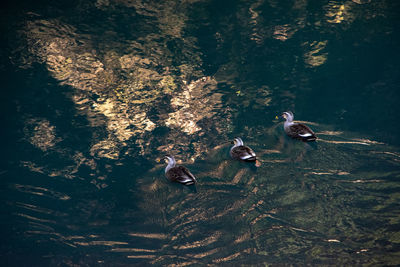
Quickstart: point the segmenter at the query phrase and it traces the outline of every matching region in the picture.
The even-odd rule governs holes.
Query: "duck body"
[[[304,141],[305,142],[315,141],[317,138],[314,132],[307,126],[303,124],[293,122],[294,117],[292,112],[288,111],[288,112],[283,112],[282,117],[286,119],[285,123],[284,124],[284,130],[287,135],[292,138]]]
[[[250,148],[247,146],[243,145],[243,140],[242,142],[241,138],[235,138],[233,142],[234,142],[234,146],[231,148],[230,153],[231,157],[236,160],[244,161],[249,162],[256,162],[257,160],[255,152]]]
[[[175,182],[180,183],[186,185],[192,185],[197,183],[197,181],[195,177],[186,167],[182,166],[176,166],[176,162],[173,156],[166,156],[167,161],[168,159],[168,164],[166,168],[165,169],[165,174],[168,180],[172,182]]]

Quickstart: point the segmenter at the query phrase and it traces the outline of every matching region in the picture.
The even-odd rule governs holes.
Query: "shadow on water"
[[[391,36],[397,45],[390,3],[367,1],[322,1],[314,5],[302,0],[292,4],[263,1],[170,1],[165,3],[156,1],[113,1],[40,3],[36,6],[10,9],[11,13],[1,18],[7,39],[0,37],[5,47],[0,53],[10,60],[0,66],[7,73],[0,78],[4,87],[1,110],[2,125],[7,131],[1,131],[2,156],[1,165],[2,235],[1,256],[9,266],[74,265],[160,265],[279,264],[388,265],[397,264],[399,247],[399,176],[400,153],[397,146],[398,130],[379,122],[378,111],[386,105],[397,110],[396,95],[398,62],[388,58],[384,69],[365,79],[362,75],[375,69],[366,64],[355,72],[350,71],[360,63],[369,61],[362,51],[390,49],[395,46],[379,39]],[[275,116],[289,108],[317,133],[318,139],[316,143],[305,143],[285,137],[282,123],[274,120]],[[187,187],[167,181],[164,174],[165,165],[157,162],[166,153],[174,155],[178,163],[187,166],[198,180],[198,185]],[[230,159],[228,140],[239,135],[257,154],[262,165],[258,167]],[[393,122],[398,115],[385,109],[385,114]],[[362,40],[351,37],[359,30],[365,35]],[[363,60],[351,62],[352,52]],[[384,63],[381,57],[373,56],[373,62]],[[363,125],[367,118],[372,118],[371,124]],[[370,112],[362,104],[374,106]],[[360,97],[361,105],[353,101]]]

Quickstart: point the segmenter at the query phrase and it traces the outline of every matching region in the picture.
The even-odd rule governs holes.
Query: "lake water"
[[[169,1],[120,0],[74,1],[12,1],[1,10],[1,166],[1,260],[4,266],[52,266],[241,265],[400,265],[400,129],[399,125],[400,101],[400,1],[381,0],[207,1],[197,0]],[[310,144],[285,137],[282,121],[274,118],[287,110],[294,111],[295,120],[304,122],[316,132],[318,141]],[[187,187],[165,180],[163,156],[167,154],[173,154],[179,163],[188,167],[198,180],[196,187]],[[262,164],[259,168],[229,158],[230,140],[240,136],[257,154]]]

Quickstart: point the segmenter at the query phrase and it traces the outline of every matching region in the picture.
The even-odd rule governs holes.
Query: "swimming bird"
[[[287,111],[282,114],[282,117],[286,120],[284,124],[284,130],[288,136],[292,137],[292,138],[301,140],[305,142],[314,141],[317,139],[314,132],[307,126],[303,124],[293,122],[294,116],[292,112],[291,111]]]
[[[257,167],[261,164],[259,162],[257,159],[255,152],[249,147],[244,145],[242,139],[238,137],[236,138],[235,138],[233,142],[231,142],[235,145],[230,149],[230,154],[232,158],[238,160],[248,162],[255,162]]]
[[[183,166],[176,166],[176,162],[174,157],[169,155],[165,156],[165,159],[168,160],[168,164],[166,168],[165,169],[165,174],[169,181],[173,182],[177,182],[186,185],[192,185],[196,183],[197,181],[193,174],[185,167]]]

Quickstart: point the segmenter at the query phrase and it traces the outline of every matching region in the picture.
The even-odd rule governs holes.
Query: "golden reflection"
[[[353,5],[349,2],[347,2],[343,3],[335,0],[330,2],[329,2],[327,6],[325,7],[326,11],[327,22],[337,24],[344,22],[351,22],[354,20],[354,16],[351,12],[351,5]]]
[[[20,164],[26,168],[27,168],[33,172],[42,173],[40,174],[45,174],[51,177],[63,177],[68,179],[72,179],[77,177],[77,173],[80,166],[84,165],[89,167],[93,172],[96,168],[96,164],[94,160],[85,158],[81,152],[76,152],[76,154],[70,155],[68,157],[69,160],[73,162],[71,165],[67,165],[62,169],[55,169],[45,166],[40,166],[34,162],[28,161],[24,161]],[[55,150],[60,153],[65,153],[60,148]]]
[[[273,160],[267,159],[263,159],[262,162],[265,163],[279,163],[277,164],[282,163],[286,163],[290,160],[288,159],[277,159]]]
[[[247,173],[247,169],[242,169],[240,170],[239,170],[233,178],[232,181],[233,185],[234,184],[240,183],[239,182],[242,178],[244,175],[245,174]]]
[[[194,235],[196,232],[196,228],[190,225],[188,225],[188,227],[183,230],[185,231],[177,231],[179,232],[175,235],[171,237],[172,242],[173,241],[185,238],[186,237]],[[174,231],[176,230],[178,229],[174,229]],[[164,245],[167,246],[169,245]]]
[[[352,0],[352,2],[359,4],[364,4],[369,3],[372,1],[370,0]]]
[[[264,42],[265,34],[263,33],[263,29],[262,25],[259,25],[259,20],[262,20],[262,17],[259,16],[259,12],[258,9],[264,2],[264,0],[259,0],[261,1],[254,1],[251,5],[248,10],[250,15],[249,24],[251,26],[252,32],[250,36],[250,40],[255,41],[256,43],[260,45]]]
[[[344,133],[341,131],[321,131],[323,132],[318,132],[317,135],[327,135],[336,136],[341,135]]]
[[[214,254],[220,251],[222,249],[220,248],[215,248],[201,253],[193,254],[189,254],[186,256],[197,258],[203,258]]]
[[[362,249],[358,251],[355,252],[358,254],[369,251],[369,249]]]
[[[185,219],[180,223],[177,223],[175,227],[171,228],[174,232],[176,231],[180,232],[179,229],[186,227],[184,231],[189,232],[193,224],[200,221],[206,221],[208,218],[209,214],[212,209],[208,210],[200,210],[192,209],[190,215],[186,216],[180,215],[175,219],[179,220],[183,218]]]
[[[318,141],[321,142],[323,142],[337,144],[355,144],[366,145],[368,146],[374,144],[384,144],[376,141],[372,141],[367,139],[352,139],[356,141],[342,141],[328,140],[320,139],[319,137]]]
[[[17,213],[14,215],[17,215],[21,217],[23,217],[27,219],[40,222],[45,223],[50,223],[55,224],[57,223],[53,220],[51,220],[43,219],[39,218],[25,214],[21,213]]]
[[[146,249],[138,248],[113,248],[109,251],[114,252],[139,252],[154,253],[157,251],[155,250]]]
[[[40,231],[30,230],[28,231],[24,232],[28,234],[42,235],[46,235],[48,239],[56,242],[60,242],[60,243],[76,248],[78,247],[73,244],[68,241],[72,239],[68,237],[65,237],[62,235],[56,232],[53,231],[55,230],[49,231]]]
[[[43,174],[45,173],[44,169],[46,169],[42,166],[39,166],[36,164],[32,162],[24,161],[20,163],[22,164],[21,165],[26,168],[33,172],[41,173]]]
[[[181,136],[196,134],[200,136],[204,135],[205,130],[199,121],[220,132],[225,131],[227,119],[219,120],[215,119],[216,112],[221,106],[221,94],[213,92],[216,88],[216,81],[210,77],[197,78],[202,76],[201,58],[196,45],[197,40],[193,38],[181,38],[187,20],[185,4],[179,3],[144,3],[140,1],[120,1],[122,5],[135,7],[137,13],[156,18],[155,24],[162,30],[158,35],[150,33],[135,40],[126,41],[129,52],[118,54],[114,48],[106,48],[101,52],[90,47],[90,36],[79,36],[76,29],[57,20],[33,20],[28,22],[26,28],[26,37],[32,48],[32,53],[44,63],[50,74],[62,84],[71,86],[76,89],[71,96],[79,113],[86,116],[93,127],[105,127],[108,134],[102,139],[95,139],[90,150],[92,157],[103,157],[116,160],[120,157],[119,151],[127,145],[127,141],[134,139],[140,150],[139,154],[147,155],[151,154],[149,135],[157,126],[166,126],[179,131],[171,132],[167,139],[181,140],[181,145],[173,148],[180,154],[181,149],[192,161],[208,149],[206,145]],[[175,67],[171,66],[169,57],[171,53],[161,40],[164,36],[166,41],[172,37],[182,40],[182,52],[186,56],[185,63]],[[33,144],[44,150],[53,147],[59,140],[53,136],[54,128],[44,123],[32,140]],[[170,106],[174,111],[169,113],[167,118],[162,112],[158,120],[150,119],[148,112],[168,95],[172,96]],[[180,72],[180,76],[171,75],[170,68]],[[110,4],[98,3],[97,8],[103,8]],[[195,151],[190,153],[187,148],[192,144]],[[77,44],[78,37],[82,44]]]
[[[36,232],[41,233],[51,233],[55,232],[55,230],[54,228],[49,226],[49,225],[37,222],[29,221],[29,225],[34,229],[41,229]]]
[[[297,30],[292,28],[291,25],[287,24],[283,25],[278,25],[274,27],[273,38],[281,41],[285,41],[293,36],[294,34]]]
[[[213,262],[219,263],[228,261],[233,259],[236,258],[242,254],[241,252],[236,252],[238,253],[235,253],[229,256],[222,258],[214,259]]]
[[[129,140],[132,136],[146,131],[151,132],[155,127],[155,123],[150,120],[145,112],[139,112],[135,114],[129,114],[125,111],[129,110],[129,105],[122,103],[117,103],[109,99],[107,99],[104,103],[94,104],[93,107],[101,113],[108,117],[109,119],[107,127],[110,133],[113,133],[121,142]],[[132,125],[136,126],[133,128],[130,126]]]
[[[94,245],[105,246],[125,245],[129,245],[128,244],[127,242],[113,241],[92,241],[86,242],[74,241],[74,244],[84,246],[90,246]]]
[[[263,154],[281,154],[282,152],[278,150],[274,149],[265,149],[267,150],[263,150]]]
[[[359,180],[350,181],[353,183],[374,183],[383,182],[383,180],[371,179],[373,180],[365,180],[357,179]]]
[[[365,143],[372,145],[383,145],[384,143],[372,140],[359,138],[354,138],[356,139],[351,139],[353,140]]]
[[[50,214],[54,211],[52,211],[48,209],[44,208],[29,204],[25,203],[18,202],[14,204],[19,207],[20,207],[37,212],[46,214]]]
[[[262,214],[260,215],[251,221],[250,224],[253,225],[259,221],[260,220],[267,217],[271,217],[270,216],[269,214]]]
[[[74,40],[63,40],[59,38],[55,38],[46,49],[45,60],[48,69],[55,79],[60,80],[62,84],[70,85],[78,89],[88,91],[92,91],[94,87],[99,87],[101,82],[99,79],[104,69],[104,65],[96,57],[96,56],[89,53],[77,54],[68,54],[72,52],[70,47],[66,47],[69,42],[74,42]]]
[[[114,159],[114,160],[119,158],[120,149],[118,146],[117,142],[110,140],[103,140],[93,145],[90,150],[92,156]]]
[[[335,170],[330,170],[323,172],[319,172],[313,171],[305,174],[306,176],[309,175],[349,175],[351,174],[345,171]]]
[[[67,195],[62,193],[58,192],[45,188],[41,187],[37,187],[29,185],[25,185],[15,184],[14,186],[18,191],[22,192],[36,195],[49,197],[56,198],[60,200],[70,200],[70,196]]]
[[[362,180],[364,179],[359,179],[355,180],[337,180],[338,182],[351,183],[377,183],[384,182],[384,180],[374,179]]]
[[[248,248],[236,253],[234,253],[226,257],[215,259],[214,258],[213,262],[218,263],[226,262],[236,258],[241,255],[243,254],[247,254],[256,253],[256,249],[254,248]]]
[[[340,243],[340,241],[336,239],[329,239],[325,241],[330,242]]]
[[[145,258],[152,259],[156,257],[155,255],[128,255],[127,258]]]
[[[251,185],[254,181],[255,180],[255,176],[252,176],[248,182],[247,181],[247,185]],[[253,193],[256,193],[254,191],[253,189]],[[256,187],[255,189],[257,189]]]
[[[29,234],[44,235],[49,235],[53,234],[49,231],[32,230],[31,230],[26,231],[25,233]]]
[[[231,206],[225,209],[217,214],[213,215],[217,218],[222,217],[231,212],[237,210],[241,207],[246,203],[247,199],[242,199],[244,200],[238,200],[234,202]]]
[[[323,41],[317,42],[318,41],[314,41],[312,42],[308,42],[304,43],[304,45],[309,51],[305,53],[304,57],[305,61],[309,66],[314,67],[320,66],[326,62],[328,53],[326,52],[322,52],[325,48],[327,44],[327,41]]]
[[[45,119],[29,119],[25,121],[24,132],[26,136],[29,136],[28,139],[31,144],[43,151],[46,151],[54,147],[62,139],[56,137],[55,127],[51,125],[49,121]]]
[[[166,121],[166,125],[170,127],[178,127],[182,129],[182,131],[190,135],[203,129],[196,123],[205,118],[210,118],[216,114],[216,109],[221,106],[221,100],[222,94],[213,92],[216,88],[216,81],[210,77],[204,77],[192,82],[184,87],[182,93],[174,96],[171,100],[172,107],[179,110],[168,114],[170,116]]]
[[[210,236],[205,238],[202,240],[195,241],[190,243],[187,243],[183,245],[174,246],[174,249],[181,249],[179,250],[185,249],[189,249],[199,247],[204,247],[209,245],[217,241],[222,235],[222,233],[217,231],[212,233],[214,234]]]
[[[128,233],[128,235],[136,237],[140,237],[152,239],[165,239],[168,237],[164,234],[156,233]]]
[[[312,230],[307,230],[295,227],[290,227],[290,229],[297,231],[304,232],[308,232],[306,233],[311,232],[315,232]]]
[[[344,4],[339,5],[335,4],[331,4],[329,9],[326,15],[329,19],[327,21],[331,23],[340,23],[344,20],[344,16],[345,6]]]
[[[66,236],[68,237],[63,237],[64,239],[69,240],[79,239],[83,239],[86,237],[82,236]]]
[[[251,239],[251,232],[247,232],[245,233],[234,240],[234,243],[241,243],[245,241],[247,241]]]

